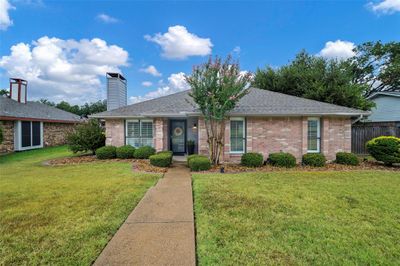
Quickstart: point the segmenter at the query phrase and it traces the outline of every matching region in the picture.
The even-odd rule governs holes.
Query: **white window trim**
[[[307,121],[307,153],[320,153],[321,137],[321,124],[320,117],[309,117]],[[308,121],[317,121],[317,150],[308,150]]]
[[[232,142],[231,141],[231,124],[230,122],[233,121],[243,121],[243,137],[244,135],[243,144],[243,151],[232,151],[231,148],[231,143],[230,143],[229,148],[230,146],[230,154],[244,154],[246,150],[246,142],[247,138],[246,133],[246,125],[245,118],[243,117],[231,117],[229,122],[229,142]]]
[[[141,127],[142,122],[151,122],[152,124],[153,129],[152,132],[153,145],[152,145],[154,148],[154,137],[155,133],[154,128],[154,120],[152,119],[127,119],[129,120],[125,120],[125,141],[124,139],[126,146],[127,144],[127,139],[133,137],[128,137],[128,122],[139,122],[139,130],[140,138],[142,138],[142,125]]]
[[[43,132],[43,122],[39,121],[23,121],[25,122],[30,122],[31,124],[31,144],[33,143],[32,139],[33,137],[32,132],[33,128],[32,126],[32,122],[40,122],[40,145],[30,146],[26,147],[22,147],[22,128],[21,123],[22,121],[15,121],[14,130],[14,149],[17,151],[21,151],[28,150],[32,149],[43,148],[43,137],[44,139]]]

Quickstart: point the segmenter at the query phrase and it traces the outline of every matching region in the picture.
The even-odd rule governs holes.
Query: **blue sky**
[[[183,74],[190,74],[192,66],[204,62],[210,54],[224,56],[230,53],[239,60],[243,70],[252,71],[267,65],[280,66],[287,63],[302,49],[327,57],[345,58],[351,55],[351,47],[367,41],[400,41],[400,0],[358,1],[282,1],[272,2],[250,1],[203,1],[148,2],[130,1],[68,1],[0,0],[0,88],[8,87],[8,78],[17,76],[29,80],[28,92],[31,99],[48,98],[57,102],[63,100],[79,103],[105,98],[105,71],[121,71],[128,80],[128,92],[130,103],[186,89]]]

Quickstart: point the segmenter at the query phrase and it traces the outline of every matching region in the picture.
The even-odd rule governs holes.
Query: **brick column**
[[[168,146],[167,148],[168,136],[167,123],[166,119],[162,118],[155,118],[154,121],[154,131],[155,129],[154,136],[154,148],[155,148],[157,152],[165,150],[167,150]]]
[[[111,145],[119,147],[119,146],[123,146],[125,143],[124,121],[123,119],[122,119],[108,119],[105,121],[106,131],[106,145]]]
[[[327,157],[329,156],[329,144],[331,140],[330,139],[330,133],[329,135],[330,129],[330,118],[328,117],[323,117],[325,118],[321,118],[322,125],[321,132],[321,150],[323,154]]]
[[[302,120],[302,154],[306,154],[308,149],[308,119],[307,117],[303,117]]]
[[[203,117],[199,117],[198,120],[198,153],[204,155],[209,155],[207,139],[207,135],[204,118]]]

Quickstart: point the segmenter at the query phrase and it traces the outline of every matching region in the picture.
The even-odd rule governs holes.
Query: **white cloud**
[[[44,36],[31,44],[21,43],[12,46],[10,54],[0,58],[0,68],[4,69],[7,75],[11,77],[19,77],[28,80],[28,92],[30,101],[44,97],[57,102],[62,100],[66,100],[70,102],[79,103],[98,100],[104,98],[104,91],[105,87],[101,82],[100,78],[104,76],[106,72],[120,72],[120,66],[128,66],[128,52],[122,48],[115,45],[109,45],[103,40],[95,38],[91,40],[83,39],[78,41],[73,39],[66,40]]]
[[[14,9],[15,9],[9,2],[8,0],[0,0],[0,30],[7,30],[8,27],[12,25],[13,25],[13,21],[11,19],[9,15],[9,10]]]
[[[158,71],[154,65],[151,65],[146,68],[143,68],[139,70],[142,72],[147,73],[153,76],[158,77],[162,76],[162,74]]]
[[[325,45],[325,46],[319,53],[319,55],[326,58],[337,59],[346,59],[351,57],[355,55],[353,49],[356,47],[354,43],[346,41],[337,40],[335,41],[328,41]]]
[[[369,2],[367,5],[370,9],[376,13],[381,14],[392,14],[396,12],[400,12],[400,0],[384,0],[378,3],[376,2]]]
[[[101,13],[96,16],[97,19],[105,23],[110,24],[119,22],[119,20],[118,19],[104,13]]]
[[[162,56],[169,59],[185,59],[190,56],[203,56],[211,54],[211,49],[213,45],[209,38],[201,38],[194,34],[187,31],[186,27],[179,25],[168,27],[168,32],[164,33],[165,34],[158,33],[153,36],[147,35],[144,36],[145,39],[161,46],[162,52]]]
[[[164,85],[160,87],[156,90],[148,93],[143,96],[134,96],[130,97],[130,101],[131,103],[135,103],[144,101],[156,98],[185,90],[187,90],[190,88],[185,79],[185,75],[182,71],[178,73],[172,74],[168,77],[168,84]]]
[[[147,87],[149,87],[153,85],[153,83],[149,81],[144,81],[140,84],[142,84],[142,86]]]
[[[231,51],[236,54],[240,54],[241,50],[241,47],[239,46],[238,46],[234,47],[235,48]]]

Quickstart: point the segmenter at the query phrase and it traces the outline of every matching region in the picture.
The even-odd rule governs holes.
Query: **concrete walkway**
[[[157,184],[148,191],[97,259],[94,265],[195,265],[195,241],[192,191],[190,173],[187,167],[183,164],[174,164]]]

